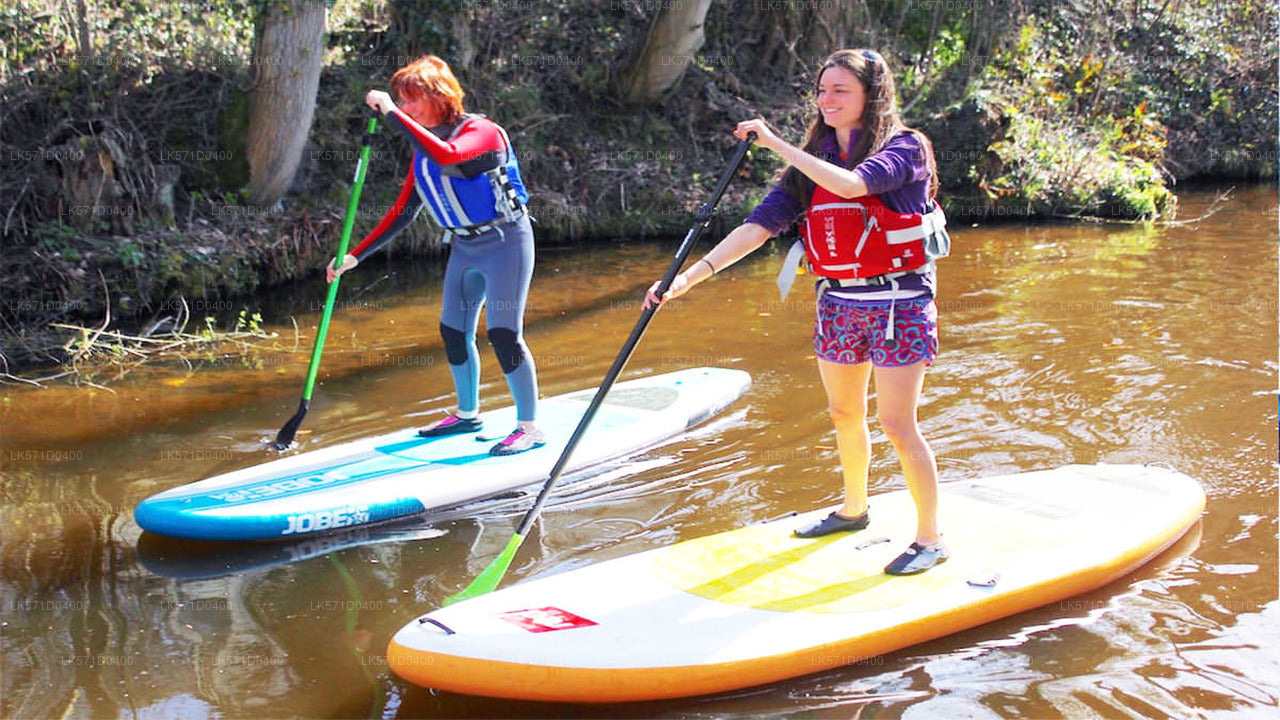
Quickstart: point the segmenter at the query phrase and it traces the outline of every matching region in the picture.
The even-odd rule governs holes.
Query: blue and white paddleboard
[[[288,457],[195,482],[154,495],[139,504],[133,515],[141,528],[152,533],[201,540],[244,541],[291,538],[367,524],[486,498],[546,479],[596,391],[592,389],[540,400],[538,423],[547,438],[546,446],[517,455],[498,457],[487,454],[491,443],[476,442],[476,433],[425,439],[410,429]],[[568,473],[643,449],[705,420],[740,398],[752,383],[745,371],[715,368],[694,368],[617,383],[610,391],[564,470]],[[482,414],[488,432],[501,432],[516,426],[514,406]]]

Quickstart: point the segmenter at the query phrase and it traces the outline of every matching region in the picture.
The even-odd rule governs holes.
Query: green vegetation
[[[894,65],[905,115],[934,139],[947,211],[973,219],[1047,217],[1168,218],[1177,210],[1171,187],[1180,180],[1276,177],[1275,3],[1193,0],[1060,3],[1049,0],[994,0],[985,4],[872,0],[856,3],[762,3],[744,0],[713,3],[706,19],[706,40],[677,86],[655,105],[636,107],[619,102],[619,84],[664,3],[339,0],[329,3],[328,35],[314,121],[292,190],[278,207],[254,207],[244,193],[250,167],[245,146],[255,21],[268,0],[185,0],[88,4],[85,16],[65,16],[78,5],[42,0],[15,0],[0,10],[0,151],[9,161],[0,177],[0,319],[6,328],[0,354],[11,366],[65,359],[62,336],[45,332],[51,323],[99,324],[109,306],[115,322],[137,327],[163,318],[181,300],[233,297],[317,271],[336,244],[362,124],[362,97],[370,87],[384,87],[395,69],[425,51],[450,60],[468,92],[468,108],[497,118],[519,148],[542,244],[595,238],[681,235],[735,142],[727,131],[737,120],[760,114],[797,141],[808,119],[813,67],[839,37],[852,45],[875,45]],[[388,132],[377,138],[357,234],[372,226],[397,193],[406,155],[403,140]],[[735,223],[760,197],[782,166],[776,155],[756,152],[722,202],[718,222]],[[438,253],[436,235],[425,221],[415,224],[390,252]]]

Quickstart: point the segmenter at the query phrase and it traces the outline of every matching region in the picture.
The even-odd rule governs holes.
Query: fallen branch
[[[160,335],[134,335],[106,328],[111,319],[109,309],[103,324],[93,327],[63,323],[50,323],[48,327],[54,330],[71,331],[73,336],[62,346],[64,359],[59,373],[38,377],[23,377],[10,373],[7,360],[0,354],[0,384],[19,384],[40,387],[49,382],[71,377],[75,384],[107,389],[93,381],[101,370],[112,371],[116,380],[140,366],[162,362],[181,362],[190,370],[194,370],[193,355],[198,363],[201,357],[212,360],[212,355],[249,357],[263,352],[288,354],[296,351],[298,330],[295,322],[295,347],[293,351],[275,341],[277,334],[264,332],[259,328],[260,316],[246,318],[247,310],[242,312],[233,329],[228,331],[218,330],[208,318],[204,329],[193,334],[185,331],[190,314],[184,299],[179,323],[176,330]]]
[[[1218,191],[1207,209],[1198,217],[1185,220],[1173,220],[1159,221],[1159,224],[1170,227],[1178,227],[1200,223],[1220,211],[1230,199],[1235,188],[1234,186],[1221,191]]]
[[[1235,186],[1217,193],[1207,209],[1197,217],[1179,220],[1171,219],[1133,219],[1105,217],[1081,213],[1057,213],[1053,212],[1045,213],[1045,217],[1100,224],[1157,225],[1167,227],[1181,227],[1200,223],[1222,210],[1230,199]]]
[[[98,273],[103,285],[104,293],[104,319],[102,324],[91,338],[87,336],[87,329],[81,328],[84,332],[81,350],[71,358],[70,364],[75,365],[82,359],[82,354],[96,343],[97,339],[110,323],[111,316],[109,290],[101,270]]]

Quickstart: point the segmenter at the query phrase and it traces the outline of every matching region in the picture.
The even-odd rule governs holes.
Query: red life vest
[[[950,243],[945,231],[945,216],[938,205],[927,215],[894,212],[875,195],[844,199],[819,185],[814,190],[802,230],[809,267],[814,274],[824,277],[841,279],[873,277],[890,273],[902,273],[920,269],[935,259],[948,255]]]

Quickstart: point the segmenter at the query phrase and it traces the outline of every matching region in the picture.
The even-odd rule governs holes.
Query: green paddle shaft
[[[337,277],[333,283],[329,283],[325,304],[311,356],[306,380],[299,408],[280,430],[273,444],[280,451],[289,447],[308,410],[318,373],[319,365],[339,285]],[[378,117],[372,114],[367,122],[355,176],[345,215],[338,249],[333,267],[340,267],[346,255],[357,213],[360,195],[367,171],[373,135],[377,132]]]
[[[372,139],[376,131],[378,119],[374,116],[368,119],[354,181],[354,185],[348,202],[341,236],[333,268],[340,267],[346,256],[357,213],[359,200],[367,171]],[[309,401],[312,395],[318,372],[319,364],[338,290],[340,278],[335,278],[334,282],[329,284],[323,313],[320,321],[302,398]]]

